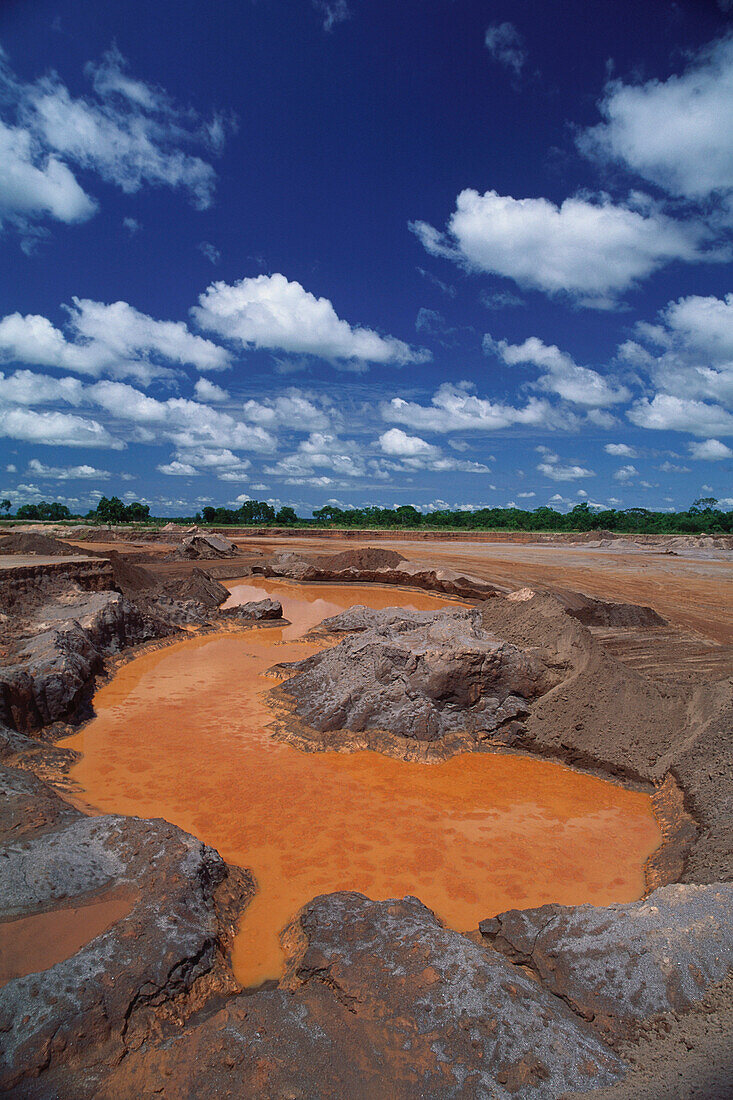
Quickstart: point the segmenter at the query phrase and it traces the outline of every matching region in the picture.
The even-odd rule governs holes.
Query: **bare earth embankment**
[[[253,1097],[492,1097],[707,1098],[732,1096],[733,884],[733,565],[726,550],[671,554],[607,547],[389,540],[366,552],[355,541],[237,538],[235,547],[194,537],[128,547],[123,540],[81,541],[68,549],[0,541],[0,754],[3,785],[0,944],[32,942],[32,922],[77,909],[90,938],[62,959],[44,958],[0,987],[0,1087],[19,1097]],[[257,887],[244,869],[228,867],[217,853],[172,825],[110,815],[87,817],[63,798],[69,751],[54,747],[54,737],[91,714],[95,683],[140,646],[163,645],[187,631],[238,630],[279,613],[274,605],[219,611],[227,592],[216,579],[251,574],[309,584],[358,581],[402,588],[417,587],[463,599],[473,607],[421,613],[350,611],[322,625],[332,645],[286,669],[272,696],[277,736],[309,751],[363,747],[425,761],[467,751],[517,751],[553,758],[652,792],[666,841],[647,866],[648,896],[640,902],[605,907],[552,905],[491,915],[469,936],[445,928],[417,898],[375,902],[353,892],[323,895],[304,907],[283,936],[288,970],[277,986],[246,995],[237,990],[229,956],[233,925]]]

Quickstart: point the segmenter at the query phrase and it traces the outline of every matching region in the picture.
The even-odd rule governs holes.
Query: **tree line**
[[[208,506],[192,516],[175,517],[174,521],[219,526],[309,526],[343,528],[427,529],[574,532],[605,531],[626,534],[666,533],[670,534],[733,533],[733,511],[722,511],[715,497],[700,497],[684,512],[662,512],[636,507],[625,509],[594,509],[584,502],[563,513],[543,505],[531,511],[515,508],[482,508],[474,510],[440,510],[425,514],[408,504],[392,509],[370,506],[348,510],[331,505],[314,510],[312,519],[300,518],[292,507],[284,506],[277,510],[267,502],[247,501],[236,509]],[[83,516],[72,514],[67,506],[57,502],[20,505],[14,516],[17,520],[55,522],[75,519],[95,523],[158,523],[172,517],[150,517],[150,506],[139,502],[125,503],[119,498],[102,496],[95,508]],[[11,502],[3,499],[0,503],[0,515],[10,515]]]

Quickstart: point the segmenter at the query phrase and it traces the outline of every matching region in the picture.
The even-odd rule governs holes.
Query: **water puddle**
[[[86,904],[54,910],[0,923],[0,988],[12,979],[43,971],[70,957],[129,913],[132,907],[132,898],[126,894],[96,898]]]
[[[508,908],[536,906],[548,902],[605,904],[637,899],[644,890],[644,862],[662,840],[648,797],[549,762],[511,755],[465,754],[431,766],[400,761],[374,753],[305,753],[271,739],[267,727],[273,717],[263,697],[274,682],[262,675],[275,662],[302,659],[320,646],[299,639],[310,626],[358,602],[377,608],[399,604],[421,609],[456,605],[436,596],[373,586],[299,585],[287,581],[228,581],[234,603],[271,596],[280,600],[292,625],[190,639],[135,659],[95,695],[96,718],[66,743],[84,754],[71,773],[88,804],[102,811],[168,819],[218,849],[225,859],[253,870],[259,890],[241,922],[234,953],[235,972],[242,985],[253,986],[282,974],[279,933],[301,906],[318,894],[347,888],[378,899],[415,894],[455,930],[475,929],[479,920]]]

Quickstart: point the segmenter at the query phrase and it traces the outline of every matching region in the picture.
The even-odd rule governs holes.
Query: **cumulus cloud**
[[[526,61],[527,56],[522,37],[516,27],[509,21],[488,26],[485,35],[485,45],[494,60],[514,71],[515,75],[519,75]]]
[[[404,424],[414,429],[438,432],[463,431],[467,430],[496,431],[513,425],[564,428],[577,426],[577,419],[570,413],[555,409],[545,400],[531,398],[523,408],[517,408],[476,396],[470,383],[464,382],[459,384],[443,383],[434,394],[429,407],[397,397],[382,404],[381,411],[384,420]]]
[[[198,474],[199,472],[195,467],[188,463],[182,462],[178,460],[174,460],[167,464],[162,464],[157,466],[157,470],[165,475],[174,476],[193,476]]]
[[[225,389],[213,383],[208,378],[198,378],[194,386],[194,392],[197,400],[204,402],[220,402],[228,399],[229,395]]]
[[[17,370],[11,376],[0,372],[0,402],[23,405],[36,405],[48,403],[63,403],[76,406],[83,401],[83,384],[77,379],[69,377],[59,379],[27,370]]]
[[[266,398],[259,401],[249,400],[243,404],[244,419],[272,430],[281,427],[306,431],[317,431],[327,429],[330,425],[331,419],[328,413],[299,391],[294,389],[276,398]]]
[[[387,431],[380,436],[378,442],[383,452],[388,455],[404,457],[412,457],[418,455],[426,455],[435,453],[437,449],[418,436],[410,436],[400,429],[394,428]]]
[[[621,385],[612,385],[595,370],[577,365],[572,358],[554,345],[546,345],[538,337],[529,337],[520,345],[511,345],[505,340],[496,341],[487,333],[482,344],[487,353],[496,355],[508,365],[531,364],[544,371],[536,384],[541,389],[552,392],[573,403],[590,407],[603,407],[628,400],[630,394],[627,388]]]
[[[733,449],[716,439],[712,438],[699,443],[693,442],[688,445],[692,458],[702,460],[716,461],[733,457]]]
[[[627,413],[628,418],[639,427],[655,430],[668,430],[681,431],[700,436],[727,435],[733,434],[733,415],[720,407],[697,400],[683,398],[668,394],[656,394],[652,400],[644,398],[635,403]]]
[[[125,383],[101,380],[85,390],[86,398],[106,410],[112,417],[122,422],[129,422],[142,429],[154,429],[155,435],[145,437],[151,442],[162,435],[181,449],[206,448],[230,448],[234,450],[273,451],[277,445],[274,437],[261,426],[243,423],[224,411],[184,398],[171,398],[160,400],[149,396]]]
[[[107,374],[117,377],[134,377],[145,383],[158,375],[165,375],[172,365],[189,364],[202,371],[222,370],[230,365],[230,354],[211,341],[190,332],[184,322],[158,321],[122,301],[108,304],[74,297],[71,306],[65,308],[68,318],[63,332],[42,315],[9,314],[0,320],[0,360],[29,363],[41,366],[50,366],[96,376]]]
[[[18,407],[7,407],[0,410],[0,436],[33,443],[60,446],[121,449],[124,445],[110,434],[104,426],[97,421],[71,414],[54,411],[39,411]]]
[[[618,457],[636,457],[636,452],[634,448],[626,444],[620,443],[609,443],[605,445],[604,450],[610,455]]]
[[[733,36],[729,35],[707,46],[696,55],[681,74],[674,74],[667,79],[628,84],[620,80],[609,82],[599,106],[604,122],[582,133],[578,140],[581,151],[593,157],[616,161],[672,194],[694,200],[702,200],[713,194],[730,197],[733,193],[733,128],[730,123],[733,113]]]
[[[55,467],[46,465],[37,459],[30,459],[27,472],[34,477],[57,480],[107,480],[112,476],[110,472],[103,469],[99,469],[87,464],[65,467]]]
[[[0,87],[6,111],[14,117],[0,122],[0,221],[9,221],[24,229],[34,220],[50,218],[71,224],[89,219],[97,209],[96,201],[83,190],[69,165],[89,170],[130,194],[146,185],[171,187],[186,191],[200,210],[211,205],[216,176],[211,164],[186,150],[195,143],[210,153],[219,152],[229,123],[217,117],[205,121],[189,109],[178,108],[163,90],[128,76],[124,57],[114,48],[97,64],[89,64],[85,71],[92,84],[92,94],[75,98],[55,72],[25,85],[15,77],[4,55],[0,55]]]
[[[213,265],[217,265],[220,261],[221,257],[221,252],[212,244],[203,240],[197,246],[199,250]]]
[[[70,170],[62,161],[47,152],[24,128],[7,125],[0,120],[0,225],[8,220],[22,228],[25,221],[47,217],[69,224],[86,221],[97,211],[96,202],[83,190]]]
[[[617,469],[612,476],[616,480],[623,482],[627,482],[634,479],[638,476],[638,471],[632,464],[627,464]]]
[[[542,461],[536,466],[537,470],[552,480],[559,481],[570,481],[595,476],[594,471],[575,464],[563,464],[558,456],[545,446],[539,446],[535,448],[542,457]]]
[[[700,248],[705,233],[701,226],[676,222],[652,208],[646,211],[613,203],[607,196],[567,198],[559,207],[545,198],[516,199],[490,190],[482,195],[470,188],[461,192],[444,234],[423,221],[412,222],[410,227],[429,253],[446,257],[474,272],[488,272],[511,278],[521,287],[537,289],[551,295],[567,293],[586,306],[605,308],[613,305],[618,295],[672,260],[696,261],[705,257]]]
[[[250,348],[263,348],[320,357],[334,362],[355,361],[382,363],[424,362],[430,356],[425,350],[414,350],[401,341],[389,336],[384,337],[369,328],[355,327],[339,318],[331,302],[325,298],[317,298],[299,284],[278,273],[245,278],[234,284],[215,282],[199,297],[199,304],[192,312],[200,327]]]

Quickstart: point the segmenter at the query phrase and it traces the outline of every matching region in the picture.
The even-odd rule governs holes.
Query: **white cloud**
[[[95,420],[84,418],[71,414],[47,411],[40,412],[24,408],[8,407],[0,411],[0,436],[40,444],[79,447],[102,447],[116,449],[121,449],[123,444],[112,437],[105,427]]]
[[[636,457],[636,452],[634,448],[626,444],[620,443],[609,443],[605,445],[604,450],[610,455],[618,457]]]
[[[383,420],[404,424],[414,429],[441,432],[468,430],[495,431],[514,425],[541,427],[567,428],[577,426],[577,420],[572,413],[553,409],[547,401],[531,397],[524,408],[516,408],[478,397],[471,392],[472,386],[466,382],[455,384],[446,382],[442,384],[432,397],[430,407],[396,397],[381,406]]]
[[[331,302],[325,298],[318,298],[280,273],[243,279],[232,285],[221,282],[213,283],[199,299],[199,305],[191,311],[200,327],[250,348],[263,348],[317,356],[331,361],[348,360],[383,363],[424,362],[429,356],[427,352],[413,350],[406,344],[392,337],[383,337],[371,329],[352,326],[338,317]]]
[[[229,366],[230,356],[225,350],[212,342],[190,332],[184,322],[157,321],[123,301],[108,304],[73,297],[73,306],[66,307],[68,336],[41,315],[9,314],[0,320],[0,359],[55,367],[95,376],[110,374],[115,377],[136,377],[145,383],[158,375],[165,375],[169,368],[159,364],[189,364],[200,370],[221,370]]]
[[[628,418],[637,426],[655,430],[670,430],[688,432],[695,435],[708,436],[733,434],[733,415],[721,408],[698,400],[682,398],[667,394],[657,394],[651,401],[643,399],[635,403],[627,413]]]
[[[557,481],[570,481],[595,476],[593,471],[578,465],[563,465],[558,455],[545,446],[539,446],[535,449],[543,456],[543,460],[537,465],[537,469],[550,479]]]
[[[80,404],[83,398],[83,385],[78,379],[68,377],[59,379],[27,370],[19,370],[9,376],[0,371],[0,402],[6,402],[10,404],[33,405],[61,402],[75,406]]]
[[[581,197],[567,198],[560,207],[543,198],[516,199],[490,190],[482,195],[470,188],[459,193],[455,211],[450,217],[446,235],[424,222],[412,222],[411,227],[429,253],[445,256],[476,272],[489,272],[511,278],[522,287],[538,289],[549,294],[568,294],[589,307],[609,308],[618,295],[671,260],[695,261],[703,258],[699,246],[705,232],[698,226],[675,222],[655,210],[643,212],[630,206],[614,205],[605,194],[592,201]]]
[[[671,302],[658,313],[657,323],[638,323],[635,332],[638,340],[625,342],[619,349],[619,355],[648,373],[659,390],[684,398],[697,397],[714,401],[733,408],[733,293],[723,297],[691,295]]]
[[[692,458],[702,460],[716,461],[733,457],[733,449],[716,439],[712,438],[699,443],[693,442],[688,445]]]
[[[176,460],[174,460],[169,463],[156,466],[158,471],[169,476],[193,476],[198,474],[199,472],[195,467],[187,463]]]
[[[20,116],[27,129],[41,140],[46,148],[83,168],[94,170],[107,182],[114,184],[128,194],[136,192],[146,185],[185,189],[200,210],[211,205],[215,180],[212,165],[182,149],[195,141],[211,148],[221,143],[223,132],[220,120],[204,123],[189,111],[177,109],[164,91],[125,76],[125,60],[115,49],[105,53],[101,64],[87,66],[87,73],[93,77],[95,96],[74,98],[55,73],[21,89]]]
[[[380,436],[378,441],[383,453],[393,456],[406,457],[435,454],[437,450],[420,437],[408,435],[400,429],[394,428],[387,431]]]
[[[142,227],[140,222],[136,218],[128,216],[123,219],[123,226],[131,235],[135,235]]]
[[[223,411],[184,398],[169,398],[163,401],[151,397],[122,382],[103,381],[86,388],[87,397],[119,420],[131,422],[142,428],[154,428],[157,433],[147,440],[151,442],[162,434],[180,449],[207,448],[230,448],[237,450],[272,451],[276,445],[274,437],[262,427],[243,423]]]
[[[0,123],[0,222],[9,221],[29,236],[38,232],[31,223],[47,217],[70,224],[87,220],[95,213],[98,204],[80,186],[69,164],[92,171],[129,194],[147,185],[185,189],[199,209],[211,204],[216,175],[210,163],[184,150],[193,144],[204,145],[211,153],[220,151],[227,126],[219,117],[205,122],[189,109],[178,109],[163,90],[129,77],[125,71],[126,62],[115,48],[105,54],[100,64],[87,66],[86,73],[92,79],[94,95],[74,98],[55,72],[26,85],[18,81],[0,51],[0,90],[6,112],[15,111],[14,120]],[[134,218],[124,221],[131,232],[138,228]]]
[[[58,480],[106,480],[112,476],[109,471],[98,469],[87,464],[67,467],[55,467],[47,466],[37,459],[31,459],[28,465],[28,474],[37,477]]]
[[[204,402],[217,402],[227,400],[229,396],[226,390],[213,383],[208,378],[198,378],[194,386],[194,392],[197,400]]]
[[[580,149],[589,155],[621,162],[628,168],[673,194],[700,201],[715,193],[729,196],[733,190],[733,37],[729,36],[711,44],[699,52],[681,75],[673,75],[665,81],[651,80],[645,83],[625,84],[619,80],[609,83],[599,107],[605,122],[581,134],[579,140]]]
[[[56,157],[48,154],[29,132],[21,128],[8,126],[0,121],[0,225],[5,219],[23,225],[24,220],[48,217],[70,224],[86,221],[97,211],[96,203],[83,190],[68,167]]]
[[[638,475],[638,471],[632,464],[627,464],[617,469],[613,474],[613,478],[621,482],[627,482],[637,477]]]
[[[485,36],[485,45],[494,59],[514,71],[516,75],[519,75],[526,61],[526,53],[522,37],[515,26],[510,21],[492,25],[487,28]]]
[[[281,427],[306,431],[326,430],[330,424],[330,416],[295,388],[283,395],[275,398],[267,398],[260,401],[249,400],[244,403],[243,408],[245,419],[271,430]]]
[[[509,365],[530,363],[544,371],[537,383],[538,388],[555,393],[573,403],[591,407],[602,407],[628,400],[630,393],[624,386],[611,384],[596,371],[576,364],[571,357],[554,345],[546,345],[538,337],[529,337],[520,345],[511,345],[505,340],[495,341],[490,334],[485,334],[483,344],[484,350],[497,356]]]

